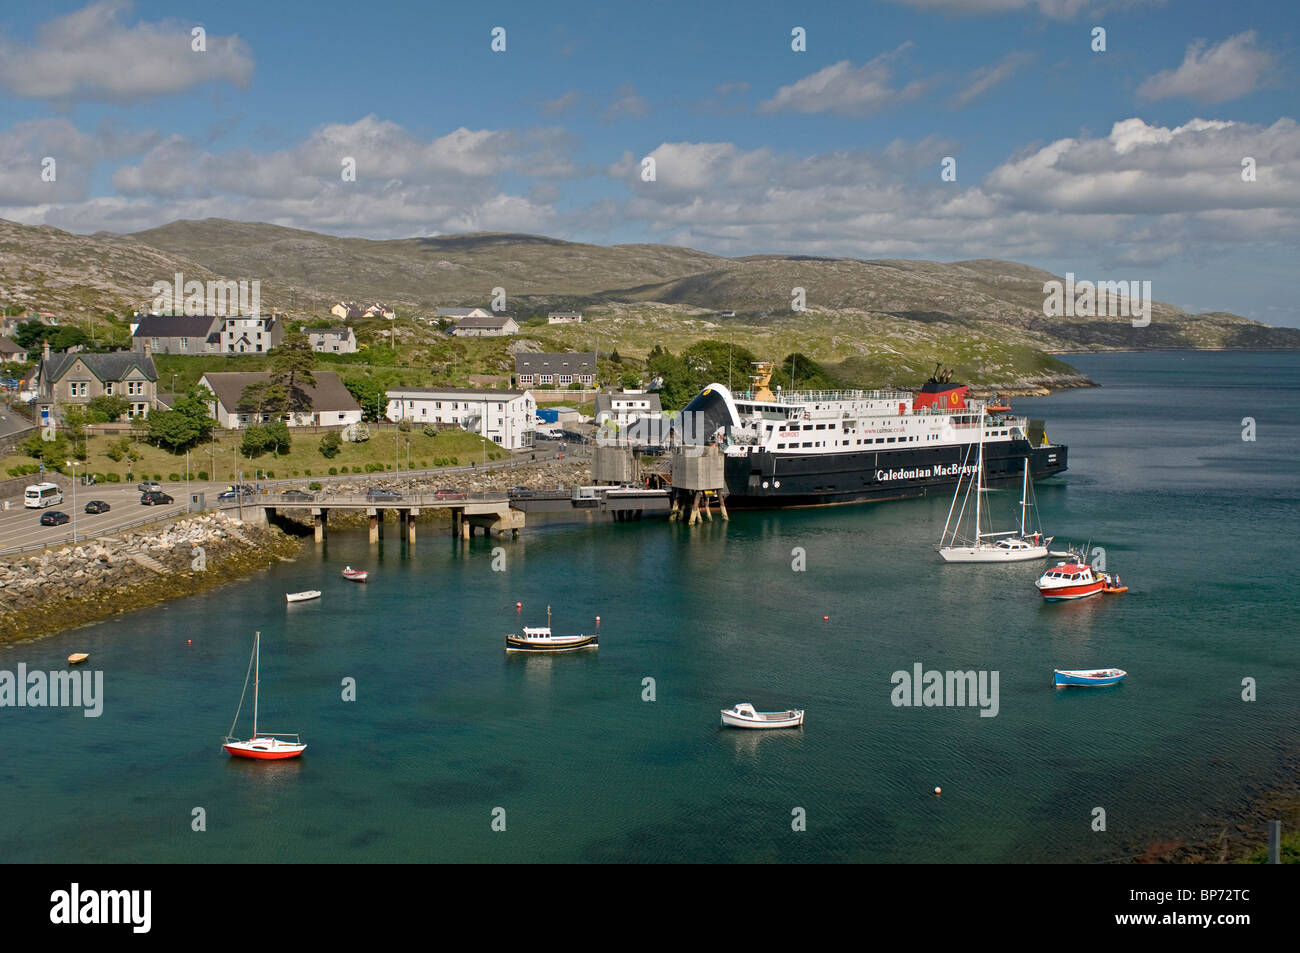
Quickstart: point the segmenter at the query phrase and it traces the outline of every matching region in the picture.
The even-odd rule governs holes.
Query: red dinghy
[[[348,565],[341,573],[344,578],[356,582],[366,582],[368,578],[368,572],[361,570],[354,570]]]
[[[257,726],[258,698],[260,679],[260,631],[255,636],[255,643],[249,673],[254,679],[254,699],[252,736],[245,742],[232,737],[241,711],[244,696],[241,692],[240,706],[231,727],[231,734],[225,738],[223,749],[232,756],[261,760],[277,760],[298,757],[307,747],[301,743],[298,733],[259,733]],[[248,675],[246,675],[244,693],[247,689]]]

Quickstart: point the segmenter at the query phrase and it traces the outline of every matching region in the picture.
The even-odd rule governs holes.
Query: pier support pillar
[[[380,539],[379,528],[380,525],[378,515],[378,511],[371,507],[368,511],[369,535],[369,543],[376,544]]]
[[[452,533],[453,537],[457,537],[461,535],[461,526],[463,518],[463,510],[457,509],[451,510],[452,522]]]
[[[327,525],[328,509],[321,508],[313,509],[314,525],[314,536],[315,542],[320,543],[324,542],[327,536]]]
[[[691,510],[688,521],[688,525],[693,525],[700,520],[700,515],[699,511],[700,503],[700,493],[696,491],[692,493],[692,499]]]
[[[729,517],[727,511],[725,503],[725,497],[720,490],[718,496],[721,520],[725,521],[729,521]]]
[[[472,524],[462,511],[460,519],[462,539],[469,540],[472,536]]]
[[[386,509],[380,508],[377,512],[377,523],[378,539],[381,540],[384,538],[384,528]]]
[[[713,518],[712,515],[712,499],[706,493],[703,497],[704,506],[703,507],[703,515],[704,519],[711,522]]]
[[[406,524],[407,532],[407,540],[409,544],[414,545],[416,538],[416,530],[415,528],[416,518],[419,514],[419,508],[413,508],[408,511]]]

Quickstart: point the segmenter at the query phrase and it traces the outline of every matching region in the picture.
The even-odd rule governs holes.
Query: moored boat
[[[90,656],[86,653],[72,653],[67,658],[68,664],[77,664],[86,661]]]
[[[543,627],[523,627],[520,634],[509,634],[505,637],[506,643],[506,651],[549,652],[560,652],[586,648],[598,648],[598,634],[559,636],[553,634],[550,626],[551,612],[549,604],[547,610],[547,625]]]
[[[244,688],[230,732],[224,740],[223,749],[232,756],[258,760],[278,760],[296,757],[302,754],[306,747],[301,741],[298,733],[259,732],[257,727],[260,678],[260,632],[257,631]],[[248,740],[240,740],[232,736],[237,724],[250,674],[254,683],[253,721],[252,734]]]
[[[1099,687],[1113,685],[1119,682],[1127,675],[1126,671],[1118,669],[1103,669],[1101,670],[1054,670],[1054,683],[1056,687],[1067,687],[1071,686],[1086,687]]]
[[[1105,579],[1094,573],[1091,567],[1085,563],[1073,562],[1062,562],[1048,570],[1034,583],[1045,600],[1050,602],[1082,599],[1100,594],[1105,586]]]
[[[804,710],[791,710],[771,712],[757,712],[751,703],[738,703],[730,709],[721,710],[721,722],[723,726],[760,729],[801,727],[804,719]]]
[[[342,570],[341,575],[346,579],[357,582],[366,582],[368,578],[368,572],[363,570],[353,570],[349,565]]]
[[[322,594],[320,590],[309,590],[300,592],[286,594],[286,600],[289,604],[312,600],[320,598]]]

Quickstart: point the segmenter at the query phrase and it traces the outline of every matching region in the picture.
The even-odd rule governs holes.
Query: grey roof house
[[[522,387],[548,386],[567,387],[576,382],[590,387],[595,380],[597,362],[595,352],[583,353],[520,353],[515,356],[515,374],[517,386]]]

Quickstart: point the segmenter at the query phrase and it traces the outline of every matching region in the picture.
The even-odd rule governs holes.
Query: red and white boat
[[[1087,598],[1101,593],[1107,584],[1105,576],[1094,572],[1088,564],[1077,562],[1062,562],[1048,570],[1036,581],[1035,585],[1047,601],[1061,601]]]
[[[348,565],[341,573],[344,578],[356,582],[366,582],[368,578],[368,572],[363,570],[354,570]]]
[[[283,733],[259,732],[257,727],[260,675],[260,631],[255,636],[254,649],[239,706],[229,734],[225,739],[223,749],[232,756],[261,760],[277,760],[298,757],[307,746],[301,743],[299,733]],[[233,737],[246,692],[249,674],[254,678],[253,728],[251,737],[245,742]]]

